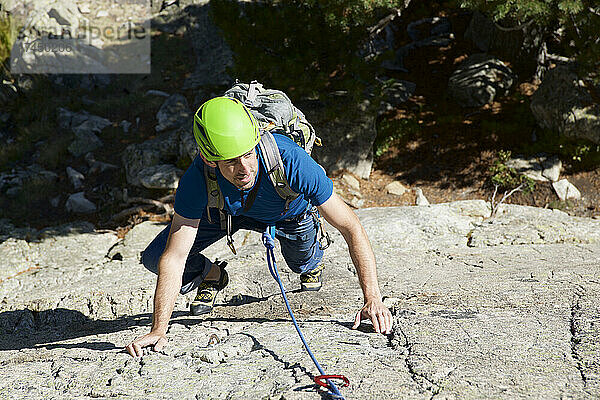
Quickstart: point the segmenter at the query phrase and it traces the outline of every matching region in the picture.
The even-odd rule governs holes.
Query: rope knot
[[[262,241],[266,248],[267,247],[269,249],[274,249],[275,245],[273,235],[270,234],[269,229],[267,229],[262,235]]]

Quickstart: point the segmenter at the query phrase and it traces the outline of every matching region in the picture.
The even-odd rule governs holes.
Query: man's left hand
[[[370,300],[363,307],[356,315],[352,329],[357,329],[363,319],[371,319],[374,329],[377,333],[390,334],[392,329],[393,322],[392,315],[388,308],[379,300]]]

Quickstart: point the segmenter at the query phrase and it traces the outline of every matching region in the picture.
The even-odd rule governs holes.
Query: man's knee
[[[166,246],[166,242],[168,237],[170,226],[167,226],[162,232],[157,235],[141,254],[140,260],[144,267],[153,273],[158,274],[158,266],[159,260],[162,255]]]
[[[158,274],[158,259],[150,253],[152,252],[147,250],[149,249],[147,247],[145,250],[141,252],[141,256],[140,260],[144,267],[148,270],[156,274]]]

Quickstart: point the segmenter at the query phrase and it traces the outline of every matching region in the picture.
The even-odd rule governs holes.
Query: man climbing
[[[233,251],[230,235],[238,229],[247,229],[263,232],[268,225],[275,225],[282,253],[288,266],[300,276],[302,290],[319,290],[322,284],[323,250],[318,238],[320,214],[341,233],[348,245],[364,297],[364,305],[355,316],[353,329],[357,329],[362,319],[371,319],[375,332],[389,334],[392,327],[392,315],[382,301],[376,273],[375,258],[365,231],[354,212],[333,192],[333,184],[319,165],[299,146],[285,135],[273,134],[290,188],[299,195],[292,201],[283,199],[274,188],[265,171],[265,157],[259,149],[261,135],[256,119],[240,101],[227,97],[218,97],[205,102],[194,116],[194,133],[200,152],[180,181],[175,198],[175,212],[171,224],[156,237],[142,254],[142,262],[146,268],[158,274],[154,300],[154,311],[151,332],[134,340],[125,348],[133,357],[142,356],[144,346],[159,352],[167,342],[166,332],[178,292],[185,294],[197,288],[197,295],[189,307],[193,316],[208,313],[212,310],[218,292],[227,286],[229,278],[224,263],[213,263],[199,252],[226,235]],[[219,208],[209,207],[209,190],[207,185],[212,178],[216,182],[221,198],[221,205],[229,220],[226,228],[220,223],[222,214]],[[214,171],[215,176],[211,178],[207,171]]]

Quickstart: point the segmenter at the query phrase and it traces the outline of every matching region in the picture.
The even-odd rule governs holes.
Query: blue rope
[[[267,250],[267,262],[269,270],[272,276],[277,282],[280,288],[286,307],[294,325],[306,350],[317,368],[321,375],[325,375],[324,371],[309,347],[299,327],[288,301],[285,290],[280,278],[275,259],[273,250],[275,245],[274,239],[275,235],[275,226],[268,226],[262,237],[263,243]],[[331,396],[335,399],[345,400],[332,380],[327,379]]]

